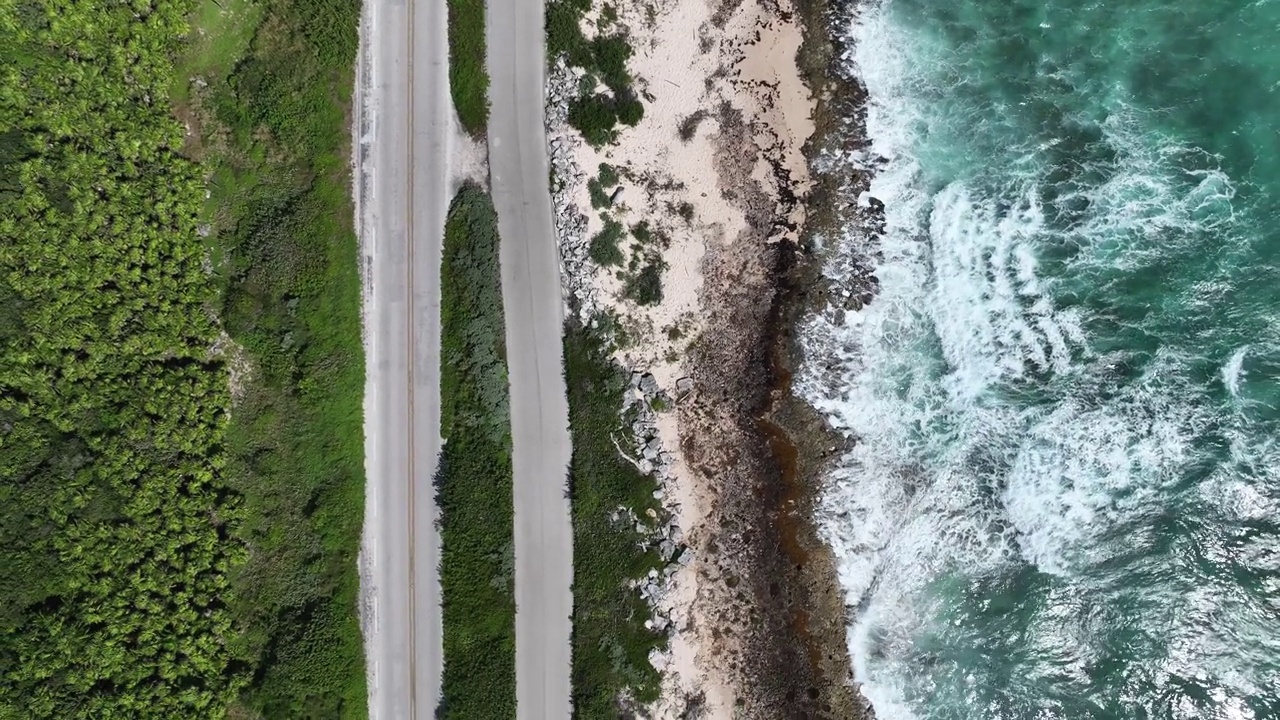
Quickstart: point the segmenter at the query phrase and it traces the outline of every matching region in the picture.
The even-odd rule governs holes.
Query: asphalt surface
[[[367,331],[368,395],[366,404],[367,480],[372,501],[366,521],[371,575],[372,630],[367,646],[371,685],[370,709],[373,720],[432,719],[440,696],[442,660],[437,512],[432,481],[441,445],[439,433],[439,276],[444,223],[450,196],[448,157],[452,113],[447,74],[446,8],[444,0],[369,0],[370,21],[364,29],[370,68],[361,68],[362,94],[372,97],[372,139],[361,159],[365,179],[362,239],[371,262],[367,268],[370,292]]]
[[[562,344],[563,312],[558,251],[553,223],[544,117],[544,12],[542,0],[489,0],[487,11],[487,57],[490,80],[489,154],[491,189],[499,219],[500,249],[513,434],[515,557],[517,718],[521,720],[567,720],[571,716],[570,671],[572,544],[569,502],[565,492],[570,445]]]

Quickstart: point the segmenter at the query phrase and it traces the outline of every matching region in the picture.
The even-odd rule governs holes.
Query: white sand
[[[619,23],[628,27],[636,54],[628,65],[638,89],[647,94],[644,119],[634,128],[623,128],[617,143],[597,151],[582,143],[574,151],[575,164],[590,178],[605,161],[620,171],[624,196],[610,214],[628,227],[642,220],[669,235],[671,244],[664,252],[663,302],[646,308],[620,297],[622,284],[612,268],[596,268],[591,280],[603,305],[616,311],[631,342],[617,357],[627,367],[652,371],[660,386],[674,394],[675,380],[689,374],[684,366],[687,344],[702,333],[703,260],[708,248],[724,248],[746,236],[749,208],[740,207],[741,184],[752,181],[776,202],[780,195],[773,165],[787,169],[792,192],[802,197],[811,185],[801,146],[813,131],[810,96],[794,62],[803,37],[797,23],[776,18],[755,0],[744,0],[718,29],[712,22],[714,6],[709,0],[666,0],[653,6],[657,11],[650,25],[644,5],[619,8]],[[661,698],[649,710],[655,718],[680,718],[687,698],[702,696],[704,717],[731,718],[735,693],[708,637],[716,610],[707,594],[699,592],[701,562],[696,561],[674,574],[662,603],[674,623]],[[687,471],[680,450],[681,429],[676,411],[660,413],[658,429],[663,448],[674,455],[674,471],[664,499],[687,539],[704,530],[714,493]],[[749,179],[721,177],[717,160],[734,128],[721,128],[720,118],[731,116],[738,112],[758,153]],[[589,219],[587,238],[603,228],[598,211],[592,211],[585,181],[573,186],[573,202]],[[698,110],[706,113],[688,142],[680,139],[680,125]],[[803,223],[803,205],[774,209],[796,228]],[[684,202],[694,207],[692,221],[687,223],[675,210]],[[771,240],[794,240],[795,231],[779,231]],[[788,0],[777,3],[785,17],[794,16]]]

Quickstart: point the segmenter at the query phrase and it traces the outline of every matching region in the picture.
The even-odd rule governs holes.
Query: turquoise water
[[[855,261],[871,262],[881,287],[875,301],[858,311],[821,313],[806,330],[808,362],[797,387],[858,443],[831,476],[823,519],[855,617],[848,638],[857,676],[881,718],[1280,718],[1280,43],[1280,1],[891,0],[866,6],[848,31],[854,47],[847,68],[868,86],[870,151],[842,159],[876,173],[869,195],[885,203],[887,230],[872,249],[857,233],[834,239],[828,275],[841,284]]]

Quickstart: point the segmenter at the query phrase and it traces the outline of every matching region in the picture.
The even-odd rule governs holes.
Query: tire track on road
[[[414,183],[414,50],[413,37],[415,0],[407,0],[407,19],[405,31],[408,38],[406,64],[407,90],[407,178],[406,227],[405,236],[407,261],[405,266],[407,307],[406,318],[407,377],[407,417],[406,430],[408,438],[407,458],[408,504],[408,573],[409,601],[408,612],[409,720],[416,720],[417,700],[416,642],[417,638],[416,607],[417,588],[415,571],[416,554],[415,491],[416,486],[415,421],[415,362],[416,348],[414,328]]]

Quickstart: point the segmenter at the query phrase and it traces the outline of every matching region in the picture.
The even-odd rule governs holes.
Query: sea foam
[[[939,105],[961,59],[936,36],[899,27],[887,5],[866,7],[849,30],[849,67],[868,87],[869,158],[878,158],[869,194],[885,205],[885,231],[873,251],[856,233],[835,239],[826,273],[835,286],[850,282],[850,258],[874,258],[877,296],[861,309],[819,312],[802,329],[806,363],[797,377],[797,390],[855,443],[826,480],[821,527],[838,560],[839,577],[855,612],[848,636],[856,677],[882,719],[920,718],[943,682],[960,682],[952,691],[971,709],[999,718],[998,704],[978,696],[980,680],[927,672],[942,652],[923,649],[959,632],[938,589],[951,583],[979,584],[1026,570],[1061,580],[1024,630],[1029,661],[1020,682],[1087,686],[1087,668],[1104,653],[1097,607],[1079,601],[1083,569],[1141,554],[1157,542],[1151,529],[1158,502],[1198,460],[1192,441],[1217,422],[1186,369],[1192,361],[1175,353],[1145,357],[1091,345],[1089,324],[1130,322],[1091,314],[1084,303],[1058,301],[1092,291],[1080,285],[1099,273],[1158,265],[1195,232],[1222,231],[1233,219],[1234,187],[1210,158],[1167,137],[1143,142],[1140,114],[1119,97],[1097,131],[1115,154],[1107,166],[1083,174],[1101,181],[1052,183],[1040,154],[1053,151],[1058,140],[1030,139],[1020,158],[981,176],[939,171],[921,155],[936,138],[958,136],[946,123],[981,122],[980,111],[942,114]],[[1193,626],[1191,595],[1173,590],[1132,600],[1183,629]],[[1233,358],[1223,370],[1223,383],[1236,390],[1241,361]],[[1100,598],[1128,598],[1105,584],[1091,589]],[[1195,663],[1171,661],[1168,672],[1195,672]],[[1039,717],[1064,717],[1045,699]],[[1046,253],[1055,265],[1053,276],[1042,272]],[[1116,378],[1137,374],[1115,393]],[[1064,221],[1063,208],[1085,208]],[[1046,208],[1044,195],[1051,186],[1054,206]],[[1238,491],[1227,503],[1247,504]]]

